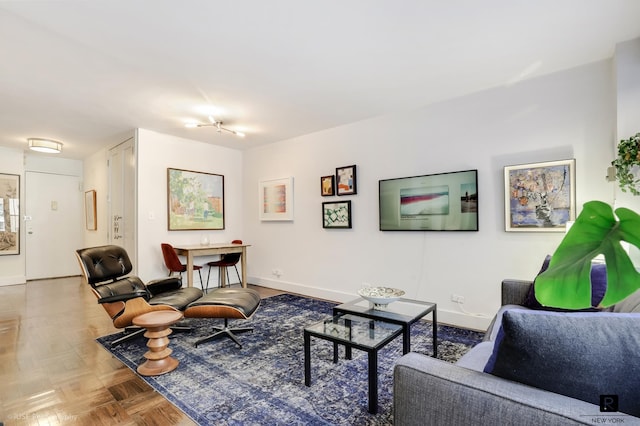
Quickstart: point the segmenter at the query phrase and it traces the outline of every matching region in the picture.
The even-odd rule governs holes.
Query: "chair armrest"
[[[149,299],[149,292],[142,282],[136,277],[127,277],[117,281],[105,284],[98,285],[93,289],[98,299],[98,303],[102,304],[128,300],[140,297],[144,299]]]
[[[182,282],[180,278],[176,277],[168,277],[166,278],[156,279],[148,282],[146,286],[149,292],[152,297],[160,294],[179,289],[182,287]]]
[[[531,285],[532,285],[534,281],[509,279],[502,280],[501,305],[523,305],[525,301]]]

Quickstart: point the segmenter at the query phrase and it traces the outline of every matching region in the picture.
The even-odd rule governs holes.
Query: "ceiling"
[[[80,159],[110,145],[136,127],[238,149],[246,149],[327,129],[384,114],[401,114],[438,101],[612,57],[616,43],[640,37],[640,0],[403,0],[235,0],[34,0],[0,1],[0,146],[25,149],[27,137],[51,138],[65,142],[62,157]],[[247,133],[244,139],[210,128],[185,129],[185,121],[205,121],[211,113],[227,127]]]

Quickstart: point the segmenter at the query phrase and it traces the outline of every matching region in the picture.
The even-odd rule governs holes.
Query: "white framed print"
[[[261,221],[293,221],[293,177],[287,177],[278,179],[264,180],[259,181],[259,216]]]

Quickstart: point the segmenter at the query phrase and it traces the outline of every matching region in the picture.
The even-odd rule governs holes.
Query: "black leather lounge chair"
[[[179,277],[169,277],[150,281],[146,285],[136,276],[128,275],[132,270],[132,264],[125,250],[115,244],[75,250],[84,277],[101,304],[112,320],[115,327],[124,328],[127,334],[123,337],[113,342],[112,347],[146,332],[144,328],[134,328],[132,320],[138,315],[157,310],[173,310],[184,311],[185,318],[224,318],[224,328],[214,328],[214,334],[197,341],[195,345],[223,336],[229,337],[241,348],[242,346],[233,333],[251,331],[253,328],[232,328],[228,326],[228,319],[249,319],[259,307],[261,299],[257,291],[245,288],[234,289],[226,288],[215,289],[204,297],[202,290],[195,288],[183,288]],[[175,326],[171,329],[185,329]]]
[[[142,328],[134,327],[132,321],[137,316],[151,311],[164,310],[173,310],[184,311],[189,304],[201,298],[204,293],[198,288],[182,288],[182,281],[177,277],[171,277],[150,281],[146,285],[136,276],[128,275],[132,270],[132,265],[127,253],[124,248],[114,245],[101,246],[76,250],[76,254],[85,280],[91,287],[98,300],[112,320],[115,327],[125,329],[126,335],[112,343],[113,346],[138,336],[146,331]],[[171,327],[176,330],[181,327]]]

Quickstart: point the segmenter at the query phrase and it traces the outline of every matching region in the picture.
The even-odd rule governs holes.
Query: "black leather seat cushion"
[[[190,304],[203,296],[202,290],[192,287],[182,288],[175,290],[164,292],[152,297],[148,302],[151,305],[168,305],[181,311],[185,309]]]
[[[228,288],[219,288],[211,291],[200,299],[189,304],[184,313],[185,317],[208,318],[248,318],[256,311],[260,304],[261,299],[259,293],[253,289],[241,288],[234,289]]]

